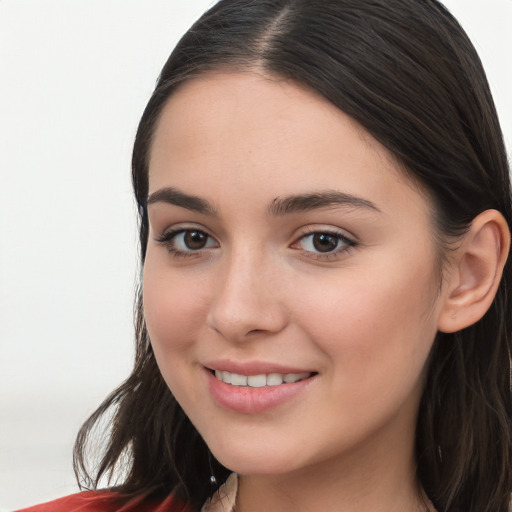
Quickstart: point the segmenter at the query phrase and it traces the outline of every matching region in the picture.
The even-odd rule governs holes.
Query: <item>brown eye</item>
[[[200,231],[189,230],[184,232],[183,241],[187,249],[192,250],[198,250],[202,249],[206,246],[208,239],[208,235]]]
[[[337,248],[340,241],[339,236],[335,236],[327,233],[316,233],[312,235],[312,244],[315,249],[319,252],[323,253],[327,252],[331,252]]]
[[[292,247],[299,248],[304,252],[318,259],[323,256],[327,257],[339,255],[358,244],[340,232],[316,231],[302,236],[298,241],[294,243]]]
[[[203,231],[195,229],[178,229],[178,230],[166,232],[159,237],[154,239],[159,243],[165,247],[172,254],[177,257],[182,256],[200,255],[202,251],[218,247],[218,245],[214,238]]]

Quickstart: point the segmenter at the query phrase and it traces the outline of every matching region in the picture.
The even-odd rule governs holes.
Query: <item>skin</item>
[[[349,117],[315,93],[293,82],[271,79],[256,72],[238,73],[211,73],[182,85],[165,106],[155,133],[149,165],[150,229],[143,283],[145,316],[156,358],[166,382],[214,454],[227,467],[241,474],[237,511],[266,510],[425,511],[414,469],[414,433],[427,359],[451,290],[440,282],[430,203],[424,193],[406,177],[388,152]],[[241,413],[223,408],[211,395],[205,377],[207,364],[219,359],[244,363],[254,361],[288,365],[316,373],[307,386],[285,403],[259,413]],[[268,212],[277,199],[332,190],[360,198],[359,204],[340,204],[282,214]],[[205,200],[217,213],[200,212],[159,199],[157,192],[169,187]],[[208,235],[204,249],[188,250],[182,235],[161,237],[175,229],[198,230]],[[334,237],[337,249],[323,254],[314,249],[312,233],[326,233]],[[352,247],[331,234],[338,233],[356,243]]]

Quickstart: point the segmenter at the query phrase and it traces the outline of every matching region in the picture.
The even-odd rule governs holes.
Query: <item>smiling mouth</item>
[[[284,384],[289,384],[301,381],[311,377],[316,374],[314,372],[292,373],[280,374],[282,373],[273,373],[253,375],[243,375],[226,371],[216,370],[211,370],[212,373],[217,379],[233,386],[242,387],[251,387],[256,388],[278,386]]]

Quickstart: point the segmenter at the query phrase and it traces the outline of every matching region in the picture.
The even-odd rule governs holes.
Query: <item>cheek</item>
[[[363,272],[354,271],[335,281],[328,281],[315,288],[319,292],[300,295],[298,317],[302,319],[303,330],[310,332],[317,345],[327,356],[334,370],[333,377],[341,387],[353,389],[355,398],[375,391],[376,386],[382,385],[384,389],[391,387],[393,382],[405,388],[413,385],[421,375],[437,330],[432,306],[435,293],[431,278],[431,266],[425,265],[409,266],[409,271],[404,273],[404,268],[387,265],[386,269],[372,266],[371,271]]]
[[[197,360],[195,340],[199,339],[201,329],[205,324],[206,312],[204,290],[197,281],[180,278],[176,273],[161,265],[155,265],[149,256],[145,264],[143,283],[143,298],[145,322],[159,369],[166,383],[179,403],[186,409],[190,409],[197,401],[202,399],[205,391],[197,387]]]
[[[144,314],[147,328],[157,360],[163,372],[162,365],[178,364],[178,356],[187,350],[192,340],[196,339],[206,317],[207,307],[205,306],[206,300],[201,280],[190,280],[155,263],[149,254],[145,264],[143,282],[143,294]],[[172,358],[165,357],[172,354]]]

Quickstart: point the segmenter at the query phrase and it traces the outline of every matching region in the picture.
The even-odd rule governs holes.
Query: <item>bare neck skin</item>
[[[396,436],[395,432],[386,429],[376,434],[372,441],[352,450],[342,458],[336,457],[317,465],[306,467],[285,475],[240,475],[239,480],[239,487],[235,512],[255,512],[263,510],[278,510],[282,512],[405,512],[434,512],[434,508],[422,490],[415,474],[414,447],[413,429],[404,429],[401,436]]]

